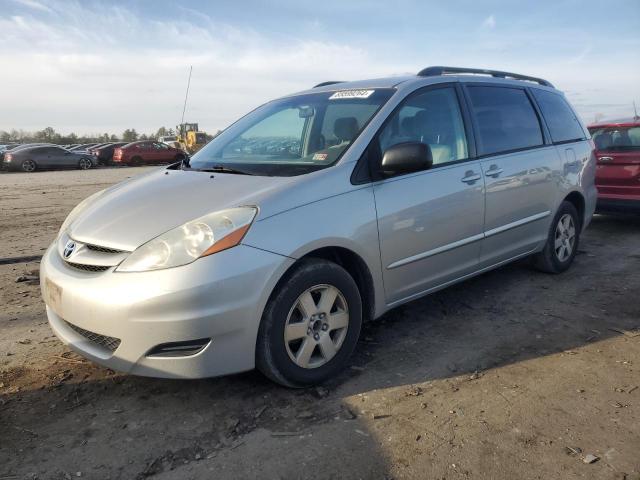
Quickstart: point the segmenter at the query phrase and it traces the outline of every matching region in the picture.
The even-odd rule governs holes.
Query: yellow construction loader
[[[198,123],[184,123],[177,126],[177,142],[179,142],[181,148],[190,154],[193,154],[203,147],[207,142],[207,138],[205,132],[199,131]]]

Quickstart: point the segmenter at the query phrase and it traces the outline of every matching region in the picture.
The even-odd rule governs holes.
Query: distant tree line
[[[13,129],[9,132],[0,130],[0,144],[9,143],[48,143],[65,145],[67,144],[88,143],[125,142],[131,142],[139,140],[156,140],[158,137],[175,135],[174,129],[162,126],[155,133],[147,134],[140,134],[133,128],[127,129],[119,136],[114,134],[104,133],[100,135],[79,135],[72,133],[64,135],[57,132],[51,127],[34,132]]]

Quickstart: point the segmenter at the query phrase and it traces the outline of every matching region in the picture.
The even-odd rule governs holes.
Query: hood
[[[132,250],[165,232],[208,213],[228,208],[246,205],[260,205],[261,200],[287,185],[293,177],[269,177],[161,169],[162,170],[127,180],[108,189],[80,213],[70,226],[70,237],[82,242],[122,250]]]

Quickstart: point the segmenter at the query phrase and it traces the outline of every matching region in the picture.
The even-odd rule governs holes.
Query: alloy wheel
[[[310,288],[299,296],[290,310],[286,322],[284,332],[285,345],[290,359],[298,366],[306,369],[319,367],[326,364],[338,353],[345,339],[349,324],[349,315],[348,306],[344,296],[337,288],[331,285],[322,284]]]
[[[85,158],[81,158],[79,162],[79,168],[85,170],[91,168],[92,165],[90,160],[89,160]]]
[[[556,256],[560,262],[564,262],[572,255],[575,243],[575,238],[576,232],[574,222],[572,216],[569,214],[563,214],[560,218],[556,227],[555,235],[554,248]]]
[[[36,165],[34,161],[30,160],[24,160],[21,166],[23,171],[26,172],[31,172],[35,171],[36,167]]]

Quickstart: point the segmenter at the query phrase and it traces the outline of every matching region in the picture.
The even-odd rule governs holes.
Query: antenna
[[[183,109],[181,122],[180,125],[184,124],[184,119],[187,103],[188,96],[192,71],[192,66],[190,66],[187,88],[186,91],[184,104]]]
[[[636,105],[635,101],[633,101],[634,113],[634,120],[638,120],[640,117],[639,117],[637,112]]]

